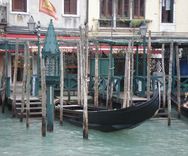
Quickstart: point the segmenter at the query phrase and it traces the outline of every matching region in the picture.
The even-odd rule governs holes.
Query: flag
[[[58,18],[56,14],[56,10],[52,3],[48,0],[40,0],[39,9],[39,11],[43,12],[53,17],[57,20]]]

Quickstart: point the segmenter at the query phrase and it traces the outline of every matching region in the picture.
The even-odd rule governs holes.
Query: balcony
[[[143,19],[132,19],[132,20],[124,18],[118,18],[115,20],[113,20],[109,18],[103,19],[104,18],[98,20],[99,24],[99,28],[111,28],[109,27],[118,28],[139,28],[142,23],[145,20]],[[146,20],[145,19],[146,23],[148,23],[152,21]]]

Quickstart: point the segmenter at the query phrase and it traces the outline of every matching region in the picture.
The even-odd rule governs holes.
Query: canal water
[[[89,130],[89,140],[82,140],[82,129],[65,122],[63,126],[60,126],[58,121],[55,121],[53,133],[47,133],[47,137],[41,137],[41,121],[38,119],[34,119],[30,120],[30,126],[27,130],[25,123],[26,122],[20,123],[18,119],[14,118],[13,119],[9,113],[3,114],[0,113],[0,156],[188,156],[188,121],[184,120],[173,119],[170,127],[167,126],[167,119],[152,119],[145,122],[139,126],[133,129],[129,130],[123,130],[111,133],[106,133],[93,130]]]

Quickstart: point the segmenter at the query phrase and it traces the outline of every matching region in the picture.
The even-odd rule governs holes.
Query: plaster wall
[[[152,21],[150,22],[149,22],[148,26],[148,30],[151,30],[153,32],[158,32],[160,27],[160,0],[146,0],[146,4],[145,5],[146,9],[145,12],[145,16],[146,20]]]
[[[188,1],[186,0],[175,0],[176,6],[176,32],[188,32]]]

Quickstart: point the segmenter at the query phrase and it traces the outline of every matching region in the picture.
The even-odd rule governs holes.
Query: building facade
[[[84,8],[86,8],[86,0],[63,0],[59,1],[55,0],[37,0],[33,1],[27,0],[1,0],[0,3],[1,16],[2,14],[0,21],[1,24],[6,24],[6,33],[15,33],[13,32],[22,33],[26,33],[28,29],[27,28],[27,24],[30,17],[30,16],[34,16],[33,17],[36,22],[40,20],[41,26],[42,28],[46,28],[48,26],[50,19],[54,19],[53,22],[56,29],[56,30],[63,31],[70,31],[74,32],[74,31],[78,30],[79,26],[85,23],[86,13]],[[51,16],[47,13],[42,12],[40,7],[44,7],[42,5],[46,4],[49,8],[53,7],[55,11],[54,15],[57,17],[57,21]],[[49,4],[52,6],[48,6]],[[49,12],[50,8],[47,12]]]
[[[89,28],[89,36],[91,37],[108,38],[113,36],[115,38],[123,38],[130,37],[139,30],[140,25],[144,22],[147,24],[148,28],[152,33],[152,37],[156,37],[161,38],[161,37],[187,39],[188,37],[188,20],[186,20],[188,15],[188,6],[186,4],[187,0],[37,0],[33,1],[29,0],[0,0],[0,29],[1,41],[11,39],[15,40],[17,38],[37,41],[36,34],[28,30],[28,21],[31,16],[34,18],[35,22],[40,21],[41,27],[41,32],[42,36],[46,32],[50,19],[53,19],[55,30],[59,36],[67,36],[71,38],[73,36],[79,36],[79,26],[88,22]],[[9,57],[9,76],[12,77],[12,73],[14,54],[12,53]],[[33,63],[33,74],[36,74],[36,56],[34,56]]]
[[[187,0],[180,0],[182,1],[176,0],[98,0],[92,1],[89,1],[89,23],[91,31],[98,36],[103,35],[110,35],[111,28],[114,31],[113,36],[123,36],[129,34],[131,28],[138,28],[144,20],[148,26],[148,30],[151,30],[151,32],[158,33],[160,34],[165,32],[169,35],[171,33],[175,34],[181,33],[184,38],[188,31],[188,21],[186,20],[188,15],[188,9],[186,5]]]
[[[37,0],[33,1],[29,0],[0,0],[0,44],[1,42],[0,49],[1,55],[0,56],[3,60],[3,49],[1,49],[5,45],[5,40],[12,43],[17,39],[21,42],[28,40],[32,42],[33,41],[37,42],[37,36],[34,32],[30,32],[28,28],[28,23],[31,16],[32,16],[37,27],[37,22],[40,21],[40,37],[42,41],[45,36],[46,31],[51,19],[53,19],[53,23],[56,32],[59,37],[65,36],[67,40],[79,35],[79,26],[84,24],[86,20],[86,4],[87,6],[86,0],[63,0],[59,1],[55,0]],[[9,50],[8,61],[9,62],[8,67],[8,76],[12,81],[14,67],[15,49]],[[22,48],[19,48],[20,56],[19,55],[18,73],[23,73],[23,45]],[[35,75],[37,74],[37,55],[33,54],[32,64],[33,64],[32,70],[32,74]],[[33,46],[30,46],[30,50],[37,52],[37,44]],[[19,81],[22,80],[22,74],[18,74],[17,80]],[[70,49],[65,49],[66,51]]]

